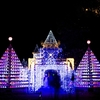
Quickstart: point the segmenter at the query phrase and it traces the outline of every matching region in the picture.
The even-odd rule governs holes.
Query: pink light
[[[10,37],[8,39],[9,41],[13,41],[11,40],[14,38]]]
[[[92,42],[89,40],[87,40],[87,44],[90,44]]]

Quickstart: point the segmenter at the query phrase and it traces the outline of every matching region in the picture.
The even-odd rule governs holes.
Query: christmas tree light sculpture
[[[17,88],[24,87],[28,87],[28,83],[29,83],[27,74],[27,70],[24,68],[23,68],[22,64],[19,59],[14,49],[13,50],[11,43],[8,48],[6,50],[1,58],[0,63],[0,88]],[[12,37],[9,37],[9,41],[12,41]]]
[[[76,70],[75,86],[78,87],[85,87],[89,88],[100,87],[100,64],[93,52],[90,48],[90,46],[89,46],[91,42],[91,41],[88,40],[87,42],[88,46],[88,48],[79,64],[79,65]]]
[[[46,39],[43,43],[41,43],[43,47],[38,49],[37,52],[33,52],[33,60],[31,59],[29,67],[31,71],[30,83],[33,85],[31,86],[33,91],[37,91],[42,85],[43,87],[43,81],[45,74],[44,74],[46,70],[56,70],[58,74],[59,73],[60,75],[62,84],[61,86],[64,90],[68,91],[70,80],[67,79],[70,79],[72,74],[71,73],[72,70],[71,67],[68,67],[67,62],[67,60],[62,58],[58,58],[58,55],[61,51],[62,53],[62,48],[59,48],[59,44],[56,40],[51,30],[50,31]]]

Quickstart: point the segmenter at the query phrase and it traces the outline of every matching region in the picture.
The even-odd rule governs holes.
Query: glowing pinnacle
[[[10,37],[8,39],[9,41],[13,41],[11,40],[14,38]]]
[[[90,44],[92,42],[89,40],[87,40],[87,44]]]

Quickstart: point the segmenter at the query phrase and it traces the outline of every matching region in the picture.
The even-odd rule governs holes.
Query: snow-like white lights
[[[11,41],[14,39],[11,37],[9,37],[8,40]]]
[[[87,44],[90,44],[92,42],[89,40],[87,40]]]
[[[71,80],[72,70],[70,69],[71,68],[66,65],[62,64],[61,65],[53,64],[49,65],[51,64],[46,65],[42,65],[38,64],[36,66],[35,64],[35,69],[31,70],[31,74],[32,74],[30,78],[31,78],[30,82],[32,85],[32,90],[34,91],[38,91],[39,88],[41,88],[41,86],[44,86],[44,81],[43,80],[45,75],[44,74],[46,70],[54,70],[58,72],[60,76],[61,80],[61,84],[62,82],[61,86],[64,90],[68,91],[68,87],[72,87],[71,86],[69,83],[71,82],[70,78]]]
[[[49,54],[49,56],[52,56],[52,54]]]

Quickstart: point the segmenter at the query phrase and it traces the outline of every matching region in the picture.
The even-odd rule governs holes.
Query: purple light
[[[92,51],[93,50],[87,50],[84,55],[78,66],[76,70],[76,74],[75,77],[76,75],[75,86],[78,87],[92,87],[90,86],[95,87],[100,87],[100,76],[99,78],[100,74],[100,64],[96,57]],[[88,45],[90,42],[91,41],[88,41]]]
[[[24,87],[28,87],[29,82],[28,80],[28,76],[27,74],[28,70],[23,68],[23,67],[16,53],[13,48],[9,49],[11,48],[7,48],[2,57],[1,56],[0,67],[1,65],[0,70],[0,77],[1,75],[0,80],[1,84],[0,85],[1,88],[7,88],[7,84],[8,84],[12,85],[8,87],[10,88],[15,88]],[[9,37],[9,41],[12,41],[12,39],[13,38]],[[9,63],[9,59],[11,62],[12,63]],[[8,71],[9,73],[10,71],[10,77],[9,75]],[[9,54],[11,55],[9,58]],[[10,51],[12,52],[9,52]],[[9,65],[10,64],[12,65]]]

